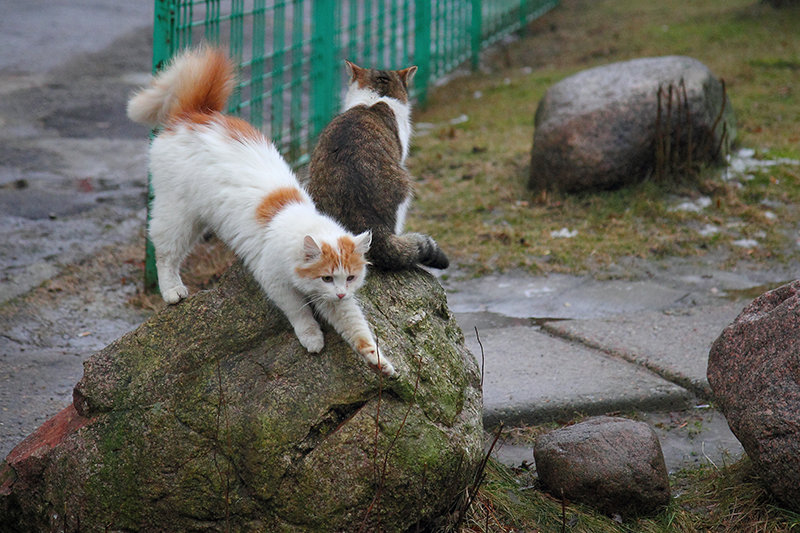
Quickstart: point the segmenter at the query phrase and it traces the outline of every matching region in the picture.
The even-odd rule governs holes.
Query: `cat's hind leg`
[[[154,208],[151,220],[149,233],[156,251],[156,263],[159,286],[159,290],[165,302],[173,305],[188,296],[188,290],[183,283],[180,274],[180,267],[184,259],[198,238],[203,228],[200,224],[175,216],[165,215]]]

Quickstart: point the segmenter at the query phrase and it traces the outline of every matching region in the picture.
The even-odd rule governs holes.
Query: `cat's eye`
[[[349,275],[347,278],[347,282],[352,282],[355,278],[355,276],[353,275]]]
[[[321,278],[323,282],[328,283],[332,283],[333,281],[333,276],[329,276],[329,275],[327,276],[322,276]]]

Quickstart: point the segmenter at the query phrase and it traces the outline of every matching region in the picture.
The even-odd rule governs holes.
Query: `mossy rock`
[[[86,360],[84,376],[75,389],[73,404],[14,449],[0,469],[0,516],[20,530],[255,531],[406,531],[441,523],[472,479],[482,456],[481,395],[477,362],[464,346],[462,334],[447,306],[445,293],[433,277],[422,271],[371,273],[359,298],[384,352],[390,356],[400,376],[386,380],[370,369],[331,328],[324,328],[326,347],[319,355],[305,352],[281,312],[268,301],[243,267],[236,264],[215,289],[199,293],[178,305],[166,308],[137,329]]]

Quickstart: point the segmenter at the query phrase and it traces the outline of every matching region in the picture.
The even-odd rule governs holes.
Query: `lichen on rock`
[[[25,477],[23,467],[31,456],[12,453],[0,470],[0,508],[20,524],[46,531],[79,527],[142,530],[343,531],[370,530],[405,531],[418,523],[430,525],[443,517],[471,480],[482,454],[481,390],[476,361],[464,346],[462,334],[447,306],[445,293],[433,277],[421,270],[397,273],[372,272],[359,297],[383,351],[391,357],[400,376],[389,380],[373,372],[330,327],[324,327],[326,347],[319,355],[304,351],[283,315],[265,297],[245,269],[236,264],[214,290],[202,292],[176,306],[169,307],[89,359],[75,391],[70,420],[80,420],[77,430],[67,431],[59,441],[36,447],[41,467],[38,474]]]

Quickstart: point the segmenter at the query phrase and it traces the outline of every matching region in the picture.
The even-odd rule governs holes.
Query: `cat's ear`
[[[405,69],[399,71],[399,74],[404,83],[407,89],[410,84],[414,76],[418,69],[417,66],[412,66]]]
[[[316,241],[310,235],[306,235],[304,239],[304,258],[305,262],[312,262],[318,258],[321,254],[320,248]]]
[[[358,73],[364,70],[360,67],[356,65],[348,60],[344,60],[347,66],[348,73],[350,74],[350,83],[355,82],[358,77]]]
[[[356,252],[362,255],[366,255],[369,249],[371,242],[372,237],[371,233],[372,232],[368,230],[354,237],[355,249]]]

